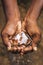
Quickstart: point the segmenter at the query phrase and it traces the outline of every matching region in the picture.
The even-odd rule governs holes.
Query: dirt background
[[[43,8],[41,11],[40,15],[38,19],[38,26],[40,27],[42,35],[42,38],[40,43],[38,47],[38,51],[36,52],[30,52],[26,54],[23,55],[23,56],[19,54],[14,54],[7,51],[6,48],[3,43],[1,36],[2,29],[3,29],[6,23],[5,15],[4,12],[1,0],[0,1],[0,65],[43,65]],[[18,0],[19,7],[21,14],[21,18],[23,21],[23,17],[24,18],[29,7],[31,3],[31,0]]]

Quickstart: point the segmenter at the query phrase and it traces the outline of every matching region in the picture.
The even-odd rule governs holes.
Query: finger
[[[36,51],[37,51],[37,43],[36,45],[33,41],[32,46],[33,50]]]
[[[26,46],[22,45],[18,47],[18,51],[23,51],[23,50],[25,47]]]
[[[25,47],[24,50],[23,48],[20,54],[22,55],[27,52],[32,50],[32,46],[27,46],[29,47]]]
[[[17,48],[18,52],[21,52],[21,47],[18,46]]]
[[[24,53],[24,51],[25,45],[21,45],[21,50],[20,54],[23,55]]]
[[[28,51],[31,51],[32,50],[32,46],[29,46],[24,48],[24,53]]]
[[[7,47],[7,49],[10,49],[11,47],[11,43],[10,42],[7,34],[3,34],[3,38],[4,42]]]
[[[17,47],[13,46],[15,47],[10,47],[12,48],[8,50],[10,51],[12,51],[16,52],[17,51]]]
[[[34,51],[37,51],[37,45],[39,42],[41,38],[41,35],[37,33],[36,32],[33,36],[32,34],[32,46]]]
[[[15,46],[11,48],[11,51],[16,51],[20,52],[23,48],[22,46]]]
[[[8,50],[11,51],[17,51],[18,49],[18,42],[19,41],[10,39],[11,45],[11,49]]]

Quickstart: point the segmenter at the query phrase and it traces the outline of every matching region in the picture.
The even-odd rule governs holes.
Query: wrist
[[[37,24],[37,20],[34,19],[29,17],[29,15],[26,19],[27,22],[32,23],[33,23]]]
[[[9,18],[7,21],[11,23],[18,23],[16,22],[21,21],[20,18]]]

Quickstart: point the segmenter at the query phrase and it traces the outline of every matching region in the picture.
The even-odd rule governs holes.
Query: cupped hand
[[[41,37],[40,31],[37,25],[37,22],[35,21],[28,20],[24,20],[24,22],[22,24],[23,30],[27,32],[27,35],[28,33],[32,41],[32,45],[28,47],[27,46],[24,50],[24,52],[33,50],[36,51],[37,51],[37,43],[40,41]]]
[[[13,21],[8,21],[5,27],[2,32],[2,37],[5,44],[10,51],[11,47],[12,40],[9,39],[9,37],[11,37],[15,34],[17,27],[18,22],[16,21],[17,22]],[[15,47],[12,49],[17,50],[17,48]]]

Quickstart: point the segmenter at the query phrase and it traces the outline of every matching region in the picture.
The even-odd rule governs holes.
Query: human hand
[[[16,51],[17,49],[17,47],[15,47],[11,48],[11,44],[14,42],[11,41],[13,40],[9,38],[12,38],[14,34],[15,34],[17,29],[18,24],[17,20],[16,22],[14,21],[8,21],[3,31],[2,32],[2,37],[4,42],[7,47],[8,50],[12,50]],[[18,33],[22,30],[18,30],[18,32],[16,33]],[[20,21],[19,20],[19,22],[20,22]],[[17,44],[18,44],[18,43],[17,42]]]
[[[37,49],[37,43],[40,41],[41,37],[40,31],[37,25],[36,21],[26,20],[25,19],[23,24],[22,25],[24,26],[22,26],[27,33],[28,33],[31,38],[32,42],[32,46],[27,47],[29,48],[26,47],[24,50],[24,53],[26,48],[26,51],[31,51],[32,50],[36,51]]]

